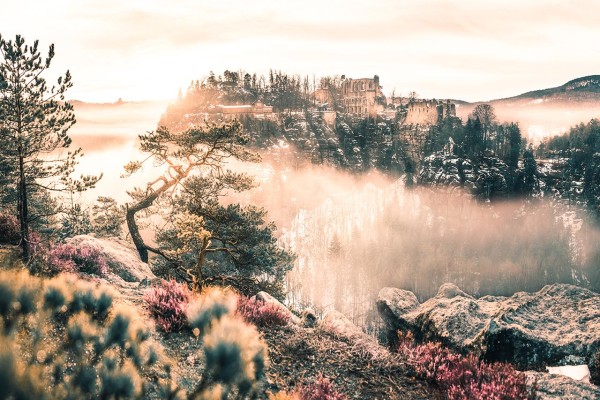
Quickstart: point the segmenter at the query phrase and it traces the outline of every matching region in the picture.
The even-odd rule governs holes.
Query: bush
[[[418,375],[437,384],[446,394],[449,399],[454,400],[468,399],[477,400],[510,400],[515,399],[526,400],[533,397],[527,387],[525,374],[517,371],[509,364],[497,363],[488,364],[478,360],[474,355],[464,356],[454,353],[437,343],[427,343],[419,345],[412,345],[409,340],[401,338],[399,351],[408,355],[409,361],[414,367]]]
[[[275,305],[271,303],[267,303],[261,300],[244,296],[239,296],[237,306],[238,313],[248,322],[260,327],[269,326],[284,326],[288,324],[290,316],[280,309]]]
[[[84,246],[77,247],[68,243],[66,244],[59,244],[54,246],[49,250],[47,258],[47,269],[46,273],[50,275],[55,275],[62,272],[82,272],[102,276],[106,275],[109,270],[108,264],[104,256],[96,249],[90,247]]]
[[[314,382],[308,385],[301,388],[299,392],[302,400],[344,400],[347,398],[338,392],[336,390],[330,381],[326,378],[321,375],[316,378]]]
[[[14,216],[4,213],[0,213],[0,244],[5,244],[18,245],[20,241],[20,229],[18,221]]]
[[[204,399],[217,394],[219,398],[258,398],[261,393],[261,385],[264,381],[266,368],[268,364],[267,349],[265,344],[255,327],[246,323],[236,312],[237,296],[232,292],[220,289],[212,288],[204,291],[200,297],[190,304],[188,311],[188,321],[195,335],[200,337],[204,343],[204,353],[206,365],[206,372],[191,397],[202,395]]]
[[[76,280],[74,276],[63,275],[48,282],[32,277],[25,273],[0,272],[0,315],[1,319],[0,342],[0,398],[31,399],[80,398],[117,398],[124,399],[156,397],[166,398],[173,395],[170,367],[159,354],[159,349],[149,342],[149,331],[141,322],[140,317],[127,308],[118,308],[113,305],[111,293],[107,289]]]
[[[145,294],[144,298],[151,314],[154,318],[159,328],[166,333],[181,331],[185,326],[187,322],[186,310],[190,297],[190,293],[186,286],[180,284],[174,280],[162,280],[160,286],[151,289]]]

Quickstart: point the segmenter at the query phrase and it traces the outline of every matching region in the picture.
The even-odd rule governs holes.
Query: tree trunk
[[[140,211],[149,208],[158,197],[176,184],[180,180],[172,180],[165,183],[159,188],[148,196],[130,207],[127,207],[126,216],[126,220],[129,232],[139,254],[141,261],[147,263],[149,259],[148,251],[150,248],[145,244],[141,235],[135,219],[135,214]],[[188,175],[186,173],[183,177]]]
[[[203,290],[205,278],[202,269],[206,255],[207,249],[210,243],[210,239],[204,237],[201,250],[198,255],[198,259],[196,264],[196,268],[195,275],[196,282],[194,282],[194,291],[199,292]]]
[[[148,250],[139,231],[139,229],[135,220],[135,214],[138,210],[127,208],[126,215],[126,220],[129,232],[139,254],[141,261],[147,263],[149,258]]]
[[[28,263],[30,259],[30,243],[28,217],[28,206],[27,191],[26,178],[24,168],[24,159],[21,155],[19,158],[19,178],[18,201],[20,228],[22,258],[25,263]]]

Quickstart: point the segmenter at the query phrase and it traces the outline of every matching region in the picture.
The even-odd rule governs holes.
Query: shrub
[[[314,382],[301,388],[299,392],[302,400],[344,400],[347,398],[337,391],[329,380],[321,375],[319,375]]]
[[[68,244],[59,244],[52,247],[49,251],[47,259],[48,268],[46,272],[50,275],[55,275],[62,272],[82,272],[102,276],[106,275],[109,270],[108,264],[104,256],[97,249],[85,246],[78,247]]]
[[[187,321],[186,310],[190,297],[190,293],[186,286],[180,284],[174,280],[162,280],[160,286],[150,289],[144,297],[149,310],[161,330],[165,332],[177,332],[183,329]]]
[[[0,243],[5,244],[18,245],[20,241],[20,229],[18,221],[14,216],[4,213],[0,213]]]
[[[479,400],[499,400],[520,399],[525,400],[533,397],[527,387],[525,374],[517,371],[510,364],[496,363],[488,364],[479,360],[473,355],[463,356],[452,352],[439,344],[431,342],[419,345],[414,345],[401,336],[399,351],[407,354],[418,375],[437,384],[441,389],[445,391],[448,398],[452,400],[466,399]]]
[[[236,312],[237,295],[229,291],[215,288],[209,288],[191,304],[188,310],[188,317],[189,323],[195,335],[200,337],[204,343],[203,349],[206,365],[206,371],[202,379],[190,397],[201,395],[203,399],[218,394],[218,398],[259,398],[261,385],[265,377],[265,369],[268,364],[267,349],[265,344],[255,327],[246,323]]]
[[[168,398],[173,395],[170,367],[148,341],[149,333],[139,317],[129,309],[113,307],[112,296],[107,289],[76,280],[74,276],[63,275],[48,282],[44,282],[25,273],[3,272],[0,276],[0,312],[2,327],[0,334],[0,398],[30,399],[81,398],[118,398],[123,399],[157,397]]]
[[[267,326],[284,326],[288,324],[289,320],[289,315],[272,303],[267,303],[254,297],[250,298],[241,295],[238,299],[237,309],[240,315],[248,322],[260,327]]]

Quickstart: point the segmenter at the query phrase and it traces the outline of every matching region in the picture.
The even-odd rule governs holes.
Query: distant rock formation
[[[495,156],[481,156],[476,162],[467,158],[463,158],[443,152],[436,152],[422,160],[417,179],[419,184],[438,188],[464,188],[479,198],[486,199],[503,196],[510,192],[511,188],[509,184],[511,171],[507,164]]]
[[[490,362],[509,362],[523,370],[531,369],[542,370],[549,365],[587,364],[594,374],[594,356],[600,349],[600,294],[576,286],[565,284],[549,285],[534,293],[519,292],[511,297],[486,296],[478,299],[469,296],[453,284],[443,284],[436,296],[421,304],[416,303],[414,293],[405,290],[385,288],[380,291],[377,303],[378,310],[385,322],[391,338],[398,330],[411,332],[417,341],[437,341],[461,353],[471,352]]]

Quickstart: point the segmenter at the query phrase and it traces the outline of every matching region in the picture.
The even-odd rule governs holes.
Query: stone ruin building
[[[456,116],[456,105],[448,100],[444,101],[432,100],[422,100],[416,99],[410,101],[407,105],[407,110],[404,124],[409,125],[414,125],[418,124],[425,125],[432,125],[437,123],[440,119],[444,119],[448,116]]]
[[[376,75],[372,78],[351,79],[351,78],[343,79],[340,90],[341,94],[341,106],[346,113],[362,115],[375,115],[384,109],[385,100],[385,96],[382,92],[382,88],[379,83],[379,76]]]

